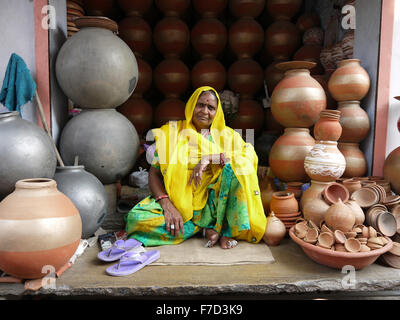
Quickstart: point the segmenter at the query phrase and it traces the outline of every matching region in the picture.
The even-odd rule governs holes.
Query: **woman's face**
[[[203,129],[209,129],[215,117],[217,111],[218,103],[217,98],[212,94],[208,92],[203,92],[199,97],[193,113],[192,121],[197,130],[199,131]]]

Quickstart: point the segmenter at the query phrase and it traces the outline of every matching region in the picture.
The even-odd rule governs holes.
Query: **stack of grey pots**
[[[56,63],[56,77],[61,88],[69,99],[82,110],[79,114],[70,119],[63,129],[60,140],[60,153],[66,165],[77,171],[85,169],[99,180],[103,187],[103,197],[108,198],[103,186],[114,184],[130,173],[138,157],[140,144],[138,133],[132,123],[115,109],[130,97],[136,87],[138,76],[138,67],[136,59],[130,48],[115,34],[119,27],[114,21],[103,17],[82,17],[75,21],[81,30],[66,41],[59,52]],[[85,237],[102,224],[105,214],[105,209],[99,210],[94,214],[94,206],[92,206],[90,222],[85,223],[88,228]],[[74,193],[85,195],[84,191],[77,192],[78,185],[74,185]],[[79,166],[74,166],[76,156],[79,160]],[[83,226],[85,225],[83,216],[81,211]]]

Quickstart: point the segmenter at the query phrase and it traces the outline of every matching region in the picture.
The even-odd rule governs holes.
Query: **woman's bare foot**
[[[213,229],[205,229],[205,235],[208,241],[205,247],[211,248],[212,247],[217,243],[219,238],[219,234]]]
[[[227,237],[223,236],[220,240],[220,245],[222,249],[231,249],[237,246],[238,244],[238,242],[232,238]]]

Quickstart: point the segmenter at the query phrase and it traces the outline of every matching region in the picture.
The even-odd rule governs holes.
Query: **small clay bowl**
[[[335,204],[339,202],[340,199],[343,203],[346,203],[349,199],[349,192],[346,187],[342,184],[340,184],[335,182],[330,184],[323,190],[322,194],[323,196],[325,201],[329,204]]]
[[[369,208],[378,203],[379,199],[377,193],[373,190],[369,188],[361,188],[361,189],[354,191],[351,197],[351,199],[357,202],[361,208]]]
[[[341,244],[344,245],[344,244],[347,239],[344,233],[340,230],[336,230],[334,233],[335,240],[337,244]]]
[[[361,248],[361,244],[357,239],[351,238],[346,240],[344,245],[347,251],[353,253],[360,252]]]
[[[377,231],[371,226],[369,226],[368,229],[369,234],[369,238],[373,238],[377,237]]]
[[[370,252],[371,250],[371,248],[364,244],[361,244],[361,247],[360,252]]]
[[[329,227],[324,224],[321,226],[321,232],[327,232],[333,234],[333,232]]]
[[[322,245],[321,246],[328,248],[330,248],[334,245],[335,241],[335,239],[332,233],[328,232],[324,232],[320,234],[318,238],[318,243]]]
[[[356,232],[350,231],[352,232],[345,232],[344,235],[345,235],[347,239],[354,238],[358,237],[357,236],[357,232]]]
[[[307,232],[306,236],[305,236],[304,240],[308,242],[308,241],[312,242],[310,241],[315,241],[315,243],[318,239],[319,233],[316,229],[309,229]]]
[[[397,230],[397,222],[395,216],[393,215],[389,212],[385,212],[380,214],[377,218],[376,224],[379,231],[380,232],[384,235],[388,237],[390,237],[394,236]]]

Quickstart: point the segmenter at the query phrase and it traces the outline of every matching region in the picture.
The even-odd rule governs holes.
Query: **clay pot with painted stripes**
[[[191,81],[194,88],[197,88],[203,86],[210,86],[214,88],[217,92],[221,92],[225,88],[226,82],[227,77],[225,68],[219,60],[213,59],[204,59],[197,62],[193,67],[191,71]]]
[[[340,61],[338,64],[338,67],[331,77],[328,84],[329,90],[336,101],[359,101],[363,99],[367,94],[370,88],[370,78],[368,74],[365,69],[361,65],[359,59],[349,59]]]
[[[340,142],[344,142],[359,143],[367,137],[370,131],[370,122],[369,117],[366,111],[360,107],[360,101],[344,101],[338,103],[338,109],[341,113],[340,123],[342,127],[342,134],[339,140]]]
[[[239,59],[244,58],[251,58],[261,50],[263,46],[264,42],[264,31],[262,27],[254,18],[248,17],[243,17],[232,24],[229,30],[229,43],[230,47]]]
[[[309,180],[304,168],[304,161],[306,157],[315,145],[315,141],[311,135],[309,129],[305,128],[286,128],[284,133],[274,144],[271,149],[269,157],[269,164],[275,176],[284,182],[305,182]]]
[[[268,0],[267,3],[267,9],[269,14],[276,20],[289,20],[295,16],[299,11],[302,5],[303,0],[284,0],[286,1],[278,0]]]
[[[119,22],[119,37],[125,41],[125,42],[131,49],[137,58],[138,55],[143,56],[147,53],[151,46],[152,42],[152,30],[149,24],[142,18],[133,16],[124,18],[123,20]]]
[[[44,179],[27,179],[18,181],[14,192],[7,196],[0,204],[0,269],[11,276],[23,279],[37,279],[45,276],[50,268],[57,271],[68,262],[78,247],[81,238],[82,228],[82,222],[78,210],[70,199],[57,189],[56,180]]]
[[[345,178],[362,177],[366,175],[367,171],[367,161],[365,156],[363,152],[359,149],[359,144],[355,143],[347,143],[339,142],[338,147],[341,152],[345,158],[346,162],[346,169],[342,177]]]
[[[228,0],[193,0],[192,2],[195,9],[203,18],[215,18],[225,10],[227,6],[228,2]]]
[[[271,109],[274,117],[280,124],[287,128],[311,128],[319,119],[321,111],[326,110],[327,101],[325,92],[323,88],[317,80],[311,77],[310,71],[316,64],[315,62],[303,61],[292,61],[290,62],[284,62],[275,66],[279,69],[285,70],[285,77],[278,83],[273,92],[271,98]]]

